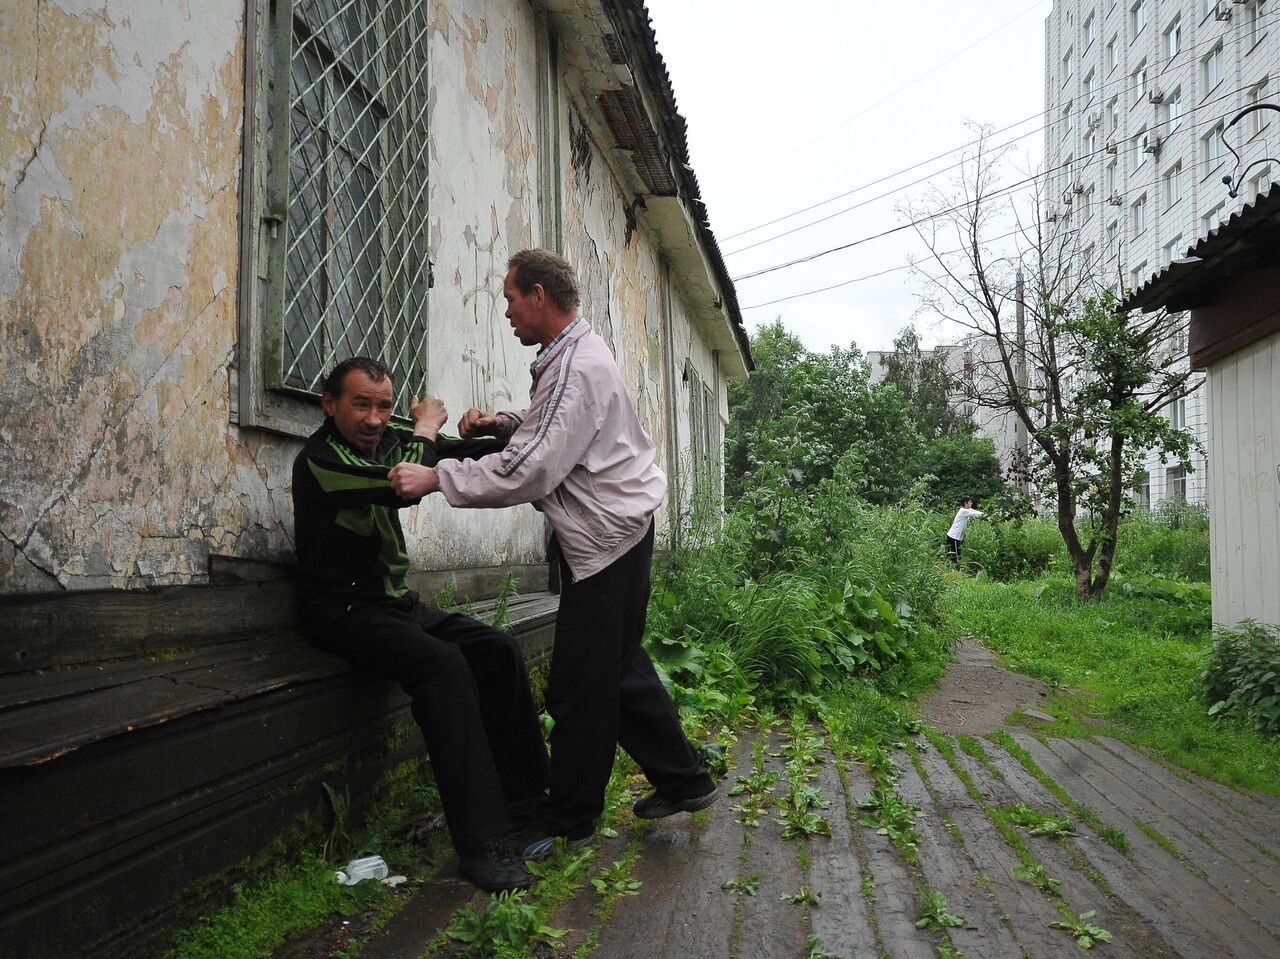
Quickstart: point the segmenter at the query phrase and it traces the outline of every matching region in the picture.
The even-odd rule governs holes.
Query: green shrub
[[[1066,561],[1065,545],[1055,523],[1045,519],[1005,521],[993,518],[971,522],[966,532],[962,554],[962,559],[966,566],[984,571],[991,578],[1002,581],[1037,577],[1054,566],[1056,559],[1064,565]]]
[[[1213,647],[1201,678],[1204,699],[1210,704],[1209,715],[1235,715],[1249,722],[1258,730],[1273,734],[1280,732],[1280,628],[1244,621],[1237,630],[1220,629],[1216,632]]]
[[[1173,578],[1208,582],[1210,570],[1208,517],[1204,508],[1180,503],[1162,503],[1155,511],[1138,510],[1122,522],[1119,531],[1115,563],[1116,569],[1123,571],[1141,571]]]

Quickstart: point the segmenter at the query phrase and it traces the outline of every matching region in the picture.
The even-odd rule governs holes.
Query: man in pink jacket
[[[635,804],[636,816],[652,819],[707,807],[716,797],[716,787],[682,729],[676,711],[641,643],[649,595],[655,512],[666,491],[666,477],[655,462],[655,446],[640,424],[612,352],[577,312],[580,294],[570,265],[546,250],[524,250],[512,256],[504,283],[507,319],[523,345],[541,347],[531,367],[533,386],[529,408],[493,414],[470,408],[458,423],[461,436],[494,435],[507,441],[503,451],[474,460],[442,461],[435,468],[403,462],[390,472],[393,487],[406,499],[440,490],[454,507],[499,507],[531,502],[547,516],[553,528],[553,555],[560,564],[563,584],[546,696],[546,707],[555,722],[550,741],[550,795],[540,812],[538,825],[522,838],[524,859],[545,859],[558,836],[571,846],[590,841],[619,744],[638,762],[655,791]]]

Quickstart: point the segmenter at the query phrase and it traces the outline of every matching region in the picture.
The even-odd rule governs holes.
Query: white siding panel
[[[1214,621],[1229,626],[1247,617],[1265,623],[1280,623],[1280,334],[1241,351],[1212,367],[1209,372],[1209,405],[1211,458],[1210,483],[1211,537]]]

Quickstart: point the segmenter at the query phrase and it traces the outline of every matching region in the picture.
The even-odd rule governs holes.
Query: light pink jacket
[[[454,507],[501,507],[530,502],[547,515],[575,580],[585,579],[605,568],[642,540],[666,491],[666,477],[655,461],[655,446],[644,430],[628,396],[617,362],[606,344],[581,317],[534,360],[531,404],[523,411],[503,411],[517,426],[504,451],[473,460],[442,460],[437,466],[441,491]]]

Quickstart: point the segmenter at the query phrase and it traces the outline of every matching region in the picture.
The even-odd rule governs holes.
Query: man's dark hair
[[[324,382],[323,393],[328,394],[336,399],[341,396],[348,374],[354,370],[362,370],[374,383],[389,379],[394,383],[394,374],[386,364],[376,359],[365,357],[353,357],[339,363],[330,373]]]
[[[961,497],[959,504],[960,506],[964,506],[965,503],[972,503],[975,499],[971,496],[966,496]]]
[[[510,257],[507,270],[513,270],[513,282],[523,295],[529,294],[535,284],[540,284],[554,304],[560,309],[567,312],[577,307],[580,301],[578,284],[572,268],[565,259],[547,250],[534,248],[522,250]]]

